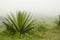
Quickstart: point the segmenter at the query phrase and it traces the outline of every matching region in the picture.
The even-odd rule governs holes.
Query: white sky
[[[35,16],[39,17],[39,16],[43,17],[48,16],[46,17],[51,17],[52,16],[53,17],[58,15],[59,13],[60,15],[60,0],[0,0],[0,16],[4,16],[8,13],[11,12],[20,11],[18,10],[30,12]]]

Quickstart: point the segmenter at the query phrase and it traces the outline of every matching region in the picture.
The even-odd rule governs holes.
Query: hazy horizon
[[[53,17],[51,18],[57,17],[60,13],[60,1],[59,3],[60,0],[0,0],[0,16],[4,16],[10,12],[23,11],[30,12],[36,17]]]

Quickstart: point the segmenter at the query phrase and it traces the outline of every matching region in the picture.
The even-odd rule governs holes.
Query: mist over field
[[[60,40],[60,0],[0,0],[0,40]],[[7,15],[10,14],[11,13],[11,15]]]
[[[60,1],[59,3],[60,0],[0,0],[0,16],[6,16],[6,14],[8,14],[10,12],[22,11],[31,12],[32,15],[33,13],[34,17],[41,18],[47,18],[45,17],[51,18],[49,17],[53,18],[57,17],[60,13]]]

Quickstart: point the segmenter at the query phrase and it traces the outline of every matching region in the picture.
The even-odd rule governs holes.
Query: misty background
[[[7,16],[5,15],[11,12],[21,11],[25,11],[31,13],[34,17],[41,18],[56,18],[60,13],[60,0],[0,0],[0,16]]]

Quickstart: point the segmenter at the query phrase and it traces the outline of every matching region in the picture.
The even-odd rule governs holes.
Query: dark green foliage
[[[29,33],[31,29],[32,30],[34,27],[34,19],[31,18],[30,14],[26,14],[25,12],[17,12],[16,15],[13,15],[12,12],[10,16],[9,14],[7,18],[5,18],[6,22],[5,21],[3,22],[6,26],[8,32],[14,34],[16,33],[14,32],[19,32],[21,34]]]
[[[57,24],[60,28],[60,16],[59,14],[59,18],[57,22]]]
[[[57,26],[57,28],[60,27],[60,15],[59,15],[57,20],[55,22]]]

